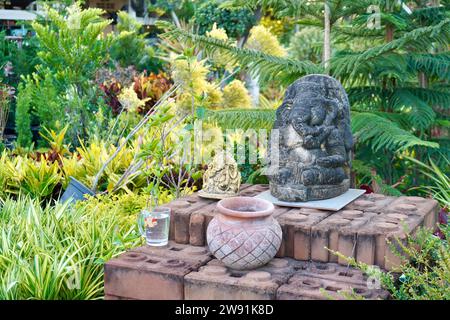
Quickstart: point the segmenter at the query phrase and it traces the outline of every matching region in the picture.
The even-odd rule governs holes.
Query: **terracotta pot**
[[[282,238],[282,231],[280,225],[272,216],[274,209],[273,204],[265,200],[252,197],[234,197],[224,199],[218,202],[217,206],[218,212],[208,225],[207,232],[207,240],[209,248],[212,254],[230,268],[238,270],[245,270],[257,268],[269,262],[276,254],[281,244]]]

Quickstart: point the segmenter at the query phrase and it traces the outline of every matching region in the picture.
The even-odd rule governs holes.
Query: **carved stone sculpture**
[[[221,199],[236,196],[239,192],[241,177],[237,164],[233,157],[228,153],[224,151],[219,151],[214,157],[208,167],[203,176],[203,189],[199,191],[199,195],[206,198]]]
[[[349,177],[351,165],[351,150],[353,143],[350,125],[350,117],[348,97],[341,84],[335,79],[326,75],[309,75],[299,79],[288,87],[283,103],[276,112],[276,120],[272,129],[278,129],[279,139],[276,151],[271,144],[269,162],[273,167],[275,156],[278,160],[277,169],[269,177],[271,194],[280,200],[289,202],[327,199],[341,195],[349,189]]]

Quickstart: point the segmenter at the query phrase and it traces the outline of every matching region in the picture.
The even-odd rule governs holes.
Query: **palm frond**
[[[177,28],[170,23],[163,21],[157,21],[157,27],[167,30],[163,36],[171,39],[190,40],[205,51],[206,55],[210,56],[222,52],[227,54],[223,56],[229,56],[232,61],[239,64],[243,67],[247,69],[249,73],[255,76],[259,76],[262,82],[269,81],[278,81],[283,84],[289,84],[298,78],[306,74],[316,73],[320,73],[323,69],[309,61],[301,61],[293,59],[278,57],[263,53],[255,50],[238,48],[224,41],[205,36],[190,33]]]
[[[411,133],[402,129],[395,123],[379,115],[365,112],[360,113],[356,112],[352,112],[352,128],[359,143],[369,143],[374,151],[385,149],[392,151],[399,151],[418,146],[433,148],[438,148],[440,144],[433,142],[425,141],[415,136]]]

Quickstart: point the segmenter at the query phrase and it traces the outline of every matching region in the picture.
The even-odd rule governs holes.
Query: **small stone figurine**
[[[203,189],[199,191],[199,196],[206,198],[220,199],[237,196],[240,188],[241,176],[236,162],[230,154],[224,151],[219,151],[214,157],[212,161],[209,165],[203,176]]]
[[[319,200],[336,197],[346,192],[349,188],[349,176],[351,165],[351,150],[353,143],[350,125],[349,101],[345,91],[340,83],[331,76],[315,74],[302,77],[288,87],[283,103],[276,112],[276,120],[272,129],[279,129],[279,140],[278,151],[270,150],[270,162],[273,162],[274,156],[278,157],[278,168],[269,177],[271,194],[280,200],[290,202]]]

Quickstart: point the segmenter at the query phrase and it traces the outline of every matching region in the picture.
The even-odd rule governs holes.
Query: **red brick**
[[[316,278],[300,275],[294,275],[289,281],[289,283],[281,286],[277,292],[277,300],[322,300],[331,299],[342,300],[347,299],[345,293],[349,294],[353,291],[357,294],[362,296],[366,299],[385,299],[387,295],[381,295],[374,291],[367,289],[367,287],[355,285],[349,285],[348,283],[324,279]]]
[[[411,211],[406,211],[411,213],[415,212],[423,217],[423,223],[421,223],[421,226],[434,230],[436,228],[436,224],[438,220],[439,205],[436,200],[418,197],[400,197],[393,203],[390,209],[394,212],[402,212],[402,207],[405,211],[405,206],[414,206],[415,210],[411,207]]]
[[[226,267],[220,262],[216,260],[212,260],[208,265],[200,268],[198,272],[192,272],[185,277],[185,296],[186,300],[271,300],[275,299],[277,289],[282,283],[286,282],[289,277],[294,271],[291,263],[284,262],[280,259],[276,259],[267,265],[256,270],[248,271],[235,271]]]
[[[196,246],[202,246],[206,245],[206,240],[204,230],[206,229],[205,224],[205,219],[204,215],[196,213],[191,215],[190,220],[189,228],[190,240],[190,244]]]
[[[374,256],[375,264],[383,268],[390,270],[395,267],[400,265],[404,259],[401,258],[392,252],[391,246],[395,246],[400,250],[397,240],[405,241],[406,234],[413,234],[424,222],[424,220],[428,213],[417,209],[414,205],[405,203],[404,199],[398,198],[389,209],[377,216],[359,230],[358,233],[367,237],[372,236],[372,239],[375,239],[375,251]],[[401,249],[398,253],[402,254]]]
[[[268,190],[269,188],[269,186],[268,185],[264,185],[260,184],[262,185],[249,185],[249,186],[245,188],[241,188],[240,195],[241,196],[247,196],[252,197],[258,195],[258,194]]]
[[[130,252],[134,252],[143,253],[150,256],[157,256],[169,259],[175,259],[184,261],[188,261],[194,264],[195,268],[197,268],[202,265],[209,261],[213,258],[207,247],[203,246],[195,246],[180,244],[178,244],[173,241],[169,241],[168,245],[163,247],[143,246],[131,249]]]
[[[333,213],[329,211],[310,209],[303,208],[301,209],[293,209],[279,216],[278,220],[287,226],[286,228],[288,231],[286,239],[286,249],[287,247],[286,256],[294,258],[298,260],[309,260],[311,257],[311,227],[317,224],[332,214]]]
[[[382,211],[389,206],[391,202],[395,201],[395,197],[386,196],[381,194],[364,194],[343,208],[343,210],[357,210],[366,211],[377,212],[377,213]]]
[[[132,300],[134,299],[127,298],[111,295],[105,295],[104,300]]]
[[[376,212],[368,211],[364,211],[353,209],[344,209],[333,214],[312,227],[312,251],[311,256],[313,261],[330,262],[338,262],[342,264],[348,264],[346,260],[331,253],[325,247],[333,251],[337,251],[347,257],[351,257],[356,258],[357,251],[358,233],[361,227],[378,215]],[[366,239],[361,238],[361,241],[364,240],[364,244],[370,246]],[[371,252],[364,258],[370,260]]]
[[[105,265],[105,295],[121,297],[131,299],[169,299],[180,300],[184,299],[184,276],[193,270],[197,270],[201,266],[211,259],[209,252],[204,248],[200,247],[184,246],[179,245],[172,242],[165,248],[148,247],[148,246],[136,248],[117,257],[109,261]]]
[[[299,262],[296,268],[295,274],[290,278],[288,282],[280,287],[277,292],[277,299],[284,300],[301,299],[325,299],[329,298],[338,299],[342,299],[345,297],[338,291],[349,292],[353,289],[359,294],[367,299],[384,298],[388,298],[388,293],[380,289],[369,289],[367,283],[367,277],[358,269],[344,267],[334,263],[303,262]]]

